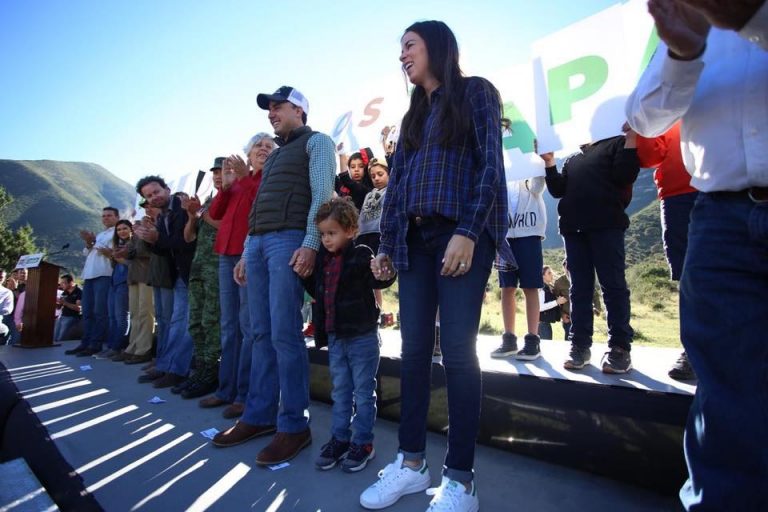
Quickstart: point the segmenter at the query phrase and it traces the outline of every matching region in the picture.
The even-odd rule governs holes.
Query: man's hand
[[[385,281],[391,278],[394,274],[394,268],[390,257],[385,254],[380,254],[371,260],[370,266],[372,273],[377,280]]]
[[[710,23],[700,11],[689,6],[681,0],[649,0],[648,5],[649,12],[654,19],[658,35],[667,45],[675,58],[683,60],[692,60],[701,54],[705,46],[707,37],[711,27]]]
[[[159,237],[158,232],[154,225],[150,225],[142,224],[142,226],[134,229],[134,235],[146,242],[152,244],[156,242]]]
[[[103,256],[108,258],[112,258],[113,254],[113,250],[110,248],[103,247],[99,247],[97,250],[98,253]]]
[[[86,230],[81,230],[79,233],[80,238],[88,245],[93,245],[95,242],[95,238],[96,238],[94,233]]]
[[[305,247],[299,247],[293,254],[288,264],[293,267],[293,269],[300,277],[305,278],[311,275],[314,269],[315,264],[316,252],[312,249]]]
[[[238,262],[233,269],[233,278],[239,286],[246,286],[245,258],[241,258]]]
[[[475,242],[466,236],[454,234],[449,241],[446,248],[442,262],[441,275],[446,276],[458,277],[468,272],[471,268]]]
[[[703,15],[711,25],[722,29],[738,31],[744,27],[760,8],[765,0],[730,0],[726,1],[718,0],[677,0],[695,9]]]

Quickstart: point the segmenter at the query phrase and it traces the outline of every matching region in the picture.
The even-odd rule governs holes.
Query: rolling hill
[[[98,231],[103,229],[100,221],[101,209],[106,206],[113,206],[119,209],[122,217],[132,207],[135,194],[132,186],[116,177],[98,164],[79,162],[65,162],[46,160],[29,161],[19,160],[0,160],[0,184],[14,197],[14,202],[3,210],[3,220],[15,229],[28,223],[32,226],[37,246],[42,250],[49,252],[56,251],[68,242],[71,248],[50,258],[52,262],[63,265],[76,272],[82,267],[83,259],[81,252],[83,245],[79,237],[79,229]]]

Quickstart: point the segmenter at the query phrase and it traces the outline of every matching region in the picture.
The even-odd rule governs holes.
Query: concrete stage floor
[[[107,511],[247,510],[254,511],[359,511],[358,494],[376,478],[376,472],[394,459],[397,443],[397,424],[379,419],[375,428],[377,458],[361,473],[348,475],[337,469],[327,472],[316,471],[312,463],[329,436],[330,407],[321,403],[311,403],[313,444],[283,469],[271,470],[254,465],[254,456],[269,440],[259,439],[228,449],[216,449],[200,432],[212,428],[224,430],[233,423],[220,417],[221,409],[204,410],[197,407],[196,400],[186,401],[166,390],[156,390],[148,384],[137,384],[138,367],[64,355],[64,350],[74,347],[78,342],[66,342],[58,347],[30,350],[1,346],[0,357],[22,394],[48,430],[62,454],[82,476],[87,487]],[[479,445],[475,461],[482,511],[522,510],[527,511],[675,511],[681,509],[676,499],[600,477]],[[639,353],[635,364],[642,367],[629,375],[607,382],[596,367],[576,376],[563,370],[561,353],[567,353],[567,344],[555,342],[545,344],[545,360],[525,364],[487,358],[482,354],[495,348],[495,338],[478,343],[483,366],[492,365],[492,370],[525,372],[545,378],[568,378],[612,385],[624,385],[669,392],[690,393],[694,387],[665,379],[664,367],[675,359],[675,350],[647,354],[657,370],[643,369]],[[445,446],[445,437],[429,433],[427,450],[433,483],[437,485]],[[424,511],[429,503],[428,495],[408,495],[388,511]],[[384,355],[397,350],[394,331],[385,331]],[[160,404],[147,403],[155,395],[167,401]],[[81,370],[81,365],[90,365],[92,370]],[[594,356],[603,354],[597,347]]]

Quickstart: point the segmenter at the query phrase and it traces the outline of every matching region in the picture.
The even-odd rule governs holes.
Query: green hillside
[[[79,238],[79,230],[84,229],[96,231],[103,229],[100,221],[101,209],[107,205],[117,207],[123,216],[128,213],[133,204],[135,194],[132,186],[116,177],[99,165],[81,162],[63,162],[46,160],[30,161],[0,160],[0,184],[14,197],[14,202],[3,211],[3,220],[14,228],[28,224],[32,226],[38,247],[49,252],[56,251],[67,243],[71,244],[68,250],[51,258],[52,262],[65,266],[77,272],[82,267],[83,259],[81,252],[82,244]]]

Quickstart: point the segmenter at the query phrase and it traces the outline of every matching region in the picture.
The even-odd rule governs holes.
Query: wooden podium
[[[60,266],[42,261],[41,260],[35,268],[28,268],[28,275],[26,287],[26,295],[23,316],[23,329],[21,333],[21,340],[18,346],[22,348],[39,348],[55,346],[53,339],[57,293]]]

